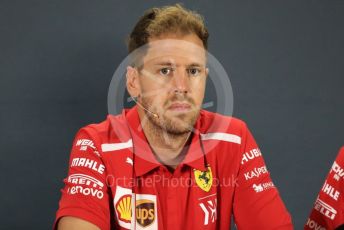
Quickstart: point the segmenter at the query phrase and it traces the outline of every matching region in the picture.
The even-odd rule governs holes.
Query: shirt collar
[[[137,109],[137,105],[136,105],[130,109],[125,109],[124,114],[129,125],[133,143],[134,157],[133,155],[134,162],[135,176],[141,176],[156,168],[162,165],[155,157],[150,146],[149,145],[143,130],[141,124],[139,116]],[[194,126],[194,130],[191,141],[190,146],[185,157],[181,163],[181,166],[188,165],[189,167],[204,171],[206,170],[205,165],[205,155],[202,146],[202,142],[199,131],[201,126],[201,116],[200,114]]]

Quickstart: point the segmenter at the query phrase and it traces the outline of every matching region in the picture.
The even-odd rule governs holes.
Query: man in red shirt
[[[133,64],[127,67],[126,80],[127,90],[137,105],[130,109],[124,109],[120,115],[108,115],[106,120],[98,124],[92,124],[80,129],[74,140],[69,163],[69,169],[53,228],[64,229],[165,229],[169,230],[194,229],[230,229],[232,214],[238,229],[293,229],[291,219],[271,179],[261,153],[252,135],[244,122],[237,119],[201,109],[208,74],[206,55],[208,32],[200,15],[187,10],[179,5],[149,9],[136,25],[129,39],[129,52],[133,54],[140,46],[149,45],[143,52],[138,52]]]
[[[326,179],[316,200],[313,208],[311,212],[310,216],[307,221],[304,229],[317,229],[321,230],[330,229],[344,229],[344,199],[342,194],[344,186],[344,145],[339,152]]]

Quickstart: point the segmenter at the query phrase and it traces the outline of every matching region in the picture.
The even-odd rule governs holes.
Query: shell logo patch
[[[202,171],[194,169],[194,173],[196,184],[204,191],[209,192],[212,186],[213,181],[212,172],[210,166],[208,166],[206,171]]]
[[[128,223],[132,222],[131,221],[132,213],[132,196],[130,195],[123,195],[118,201],[116,205],[116,209],[118,213],[118,218],[122,221]]]

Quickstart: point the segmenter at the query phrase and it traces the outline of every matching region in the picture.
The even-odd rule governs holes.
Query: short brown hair
[[[148,43],[148,39],[152,37],[157,37],[163,34],[172,33],[178,33],[185,34],[194,33],[202,40],[204,48],[207,49],[208,45],[207,43],[209,35],[208,31],[206,27],[202,16],[196,12],[185,9],[181,4],[177,4],[170,6],[166,6],[159,8],[155,7],[145,11],[144,15],[140,18],[127,40],[127,44],[129,53],[142,46]]]

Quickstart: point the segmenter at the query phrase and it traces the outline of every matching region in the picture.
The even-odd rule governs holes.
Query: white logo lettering
[[[308,218],[306,226],[307,225],[310,229],[321,230],[326,230],[326,228],[320,225],[316,222],[315,221]]]
[[[329,184],[326,182],[328,181],[326,181],[323,186],[322,189],[322,191],[328,195],[332,198],[337,201],[339,197],[340,193],[339,191],[338,191],[333,187]]]
[[[332,166],[331,171],[333,171],[335,173],[334,178],[335,180],[339,181],[339,179],[344,177],[344,170],[335,162],[337,161],[335,161]]]
[[[71,165],[71,167],[85,167],[93,170],[101,174],[103,174],[105,169],[105,166],[102,164],[98,164],[98,162],[94,160],[92,160],[85,158],[73,158]]]
[[[93,142],[91,140],[87,139],[79,139],[78,141],[77,139],[76,146],[81,146],[80,149],[80,150],[85,151],[87,150],[87,147],[89,147],[95,150],[96,149]]]
[[[67,189],[67,193],[72,195],[75,194],[79,193],[89,197],[89,195],[99,198],[97,199],[102,199],[103,197],[103,192],[100,190],[103,188],[104,184],[98,180],[90,176],[83,174],[73,174],[68,177],[68,181],[69,183],[76,184],[76,186],[73,186]],[[86,188],[82,185],[90,186],[90,188]]]
[[[103,196],[103,192],[98,190],[94,188],[85,188],[81,186],[73,186],[69,188],[68,187],[67,193],[72,195],[75,194],[79,193],[84,195],[87,196],[92,195],[90,196],[97,197],[98,199],[102,199],[104,195]]]
[[[274,187],[274,186],[273,182],[268,182],[266,183],[261,183],[257,185],[256,184],[252,184],[254,185],[252,186],[256,193],[262,192],[263,191]]]
[[[217,200],[216,198],[213,200],[209,200],[206,202],[201,203],[199,204],[205,215],[204,218],[204,225],[208,225],[210,220],[213,224],[217,218],[217,210],[216,212],[217,206]]]
[[[98,180],[90,176],[83,174],[73,174],[68,177],[68,182],[73,184],[84,185],[91,186],[95,188],[97,187],[101,189],[103,188],[104,184]]]
[[[261,156],[262,155],[259,149],[257,148],[255,148],[253,149],[248,152],[246,152],[243,154],[241,163],[242,165],[253,159]]]
[[[263,173],[264,174],[268,173],[268,171],[266,167],[267,166],[265,166],[258,168],[254,168],[254,169],[246,173],[244,173],[245,179],[245,180],[249,180],[255,177],[256,178],[260,177]]]
[[[318,211],[325,216],[332,220],[334,219],[337,213],[337,211],[332,207],[318,198],[315,203],[314,209]]]

